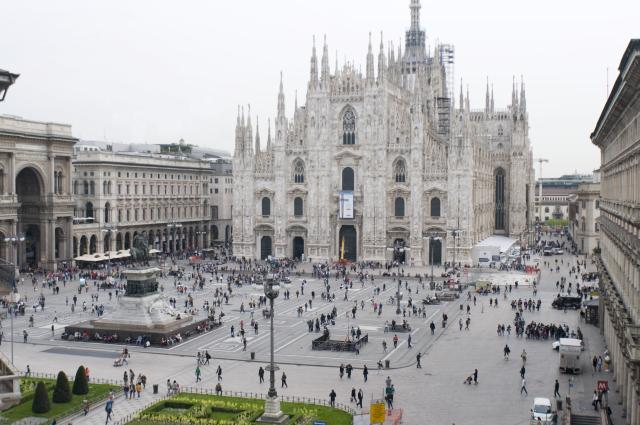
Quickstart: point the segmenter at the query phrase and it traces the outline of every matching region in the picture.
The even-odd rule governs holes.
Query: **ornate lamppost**
[[[442,238],[438,233],[434,232],[429,232],[426,237],[424,237],[425,240],[429,240],[429,254],[431,266],[431,279],[430,284],[432,288],[435,284],[434,279],[434,264],[433,253],[434,249],[433,249],[435,244],[432,243],[432,241],[440,241],[443,239]]]
[[[109,274],[111,271],[111,265],[110,258],[112,239],[112,234],[117,232],[118,231],[117,226],[116,224],[106,223],[101,231],[109,236],[108,237],[108,245],[109,245],[107,250],[108,260],[108,268]]]
[[[12,275],[12,287],[14,291],[17,289],[16,281],[19,277],[19,268],[20,266],[18,253],[20,250],[19,245],[25,242],[25,237],[22,235],[15,235],[11,236],[5,237],[4,242],[9,245],[11,245],[13,249],[15,254],[14,256],[15,260],[14,269]]]
[[[288,420],[288,416],[283,413],[280,408],[280,404],[275,386],[275,372],[277,368],[274,361],[274,302],[279,293],[279,286],[273,277],[268,277],[264,282],[264,292],[270,303],[270,364],[266,367],[270,375],[270,386],[265,403],[265,407],[263,415],[256,421],[261,423],[280,424],[284,423]]]
[[[9,87],[12,85],[19,76],[19,74],[14,74],[8,71],[0,69],[0,101],[4,100]]]

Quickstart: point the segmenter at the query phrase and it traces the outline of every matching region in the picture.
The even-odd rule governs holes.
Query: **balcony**
[[[640,363],[640,326],[632,325],[627,325],[625,332],[627,342],[627,346],[629,353],[629,357],[630,361],[636,363]]]

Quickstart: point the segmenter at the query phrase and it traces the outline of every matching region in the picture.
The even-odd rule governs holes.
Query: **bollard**
[[[255,352],[251,352],[250,355],[251,360],[255,360]]]
[[[158,394],[159,386],[158,384],[153,384],[153,394]]]
[[[390,360],[385,360],[385,369],[389,369],[390,367]]]

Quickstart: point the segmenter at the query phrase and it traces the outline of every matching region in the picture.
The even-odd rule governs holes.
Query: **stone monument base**
[[[264,412],[256,421],[257,423],[274,424],[286,424],[289,420],[289,416],[284,414],[280,409],[280,402],[277,397],[273,398],[267,397],[265,401],[265,408]]]
[[[87,334],[90,340],[100,340],[94,337],[98,334],[108,342],[124,342],[129,338],[134,344],[140,336],[148,339],[153,345],[162,345],[164,339],[175,338],[178,334],[183,340],[196,333],[201,333],[217,325],[208,318],[194,321],[192,316],[181,312],[175,309],[166,302],[161,294],[157,292],[157,281],[155,277],[159,270],[154,268],[128,270],[124,272],[127,277],[127,294],[117,299],[118,303],[115,311],[103,317],[66,327],[65,332],[68,338],[74,338],[74,333]],[[117,338],[112,337],[117,334]]]

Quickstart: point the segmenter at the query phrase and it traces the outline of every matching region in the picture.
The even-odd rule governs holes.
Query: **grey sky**
[[[232,150],[237,104],[251,104],[252,115],[259,115],[262,135],[266,135],[267,118],[275,115],[280,69],[284,72],[287,112],[291,116],[295,89],[300,103],[304,102],[313,34],[321,45],[323,34],[327,34],[333,71],[336,49],[340,64],[346,59],[364,66],[369,31],[373,32],[375,46],[379,45],[380,31],[396,45],[409,25],[409,0],[233,1],[4,1],[0,9],[0,67],[22,75],[0,107],[0,113],[72,124],[77,138],[126,142],[169,142],[184,138],[187,142]],[[534,156],[550,159],[543,172],[547,177],[573,171],[589,172],[599,166],[599,152],[588,141],[606,97],[606,68],[611,85],[617,75],[618,62],[630,38],[639,36],[640,2],[631,0],[587,1],[422,0],[422,22],[431,45],[436,40],[456,45],[456,93],[461,77],[470,87],[472,109],[483,107],[486,76],[493,82],[497,109],[510,102],[512,76],[524,74]]]

